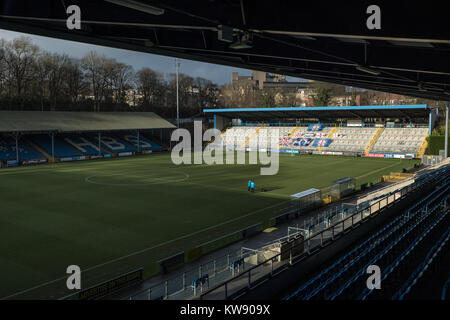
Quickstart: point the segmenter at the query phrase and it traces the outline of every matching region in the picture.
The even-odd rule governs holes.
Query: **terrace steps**
[[[417,155],[417,157],[421,159],[426,151],[427,147],[428,147],[428,143],[427,138],[425,138],[421,146]]]
[[[333,138],[334,134],[338,132],[336,131],[338,131],[340,127],[338,126],[337,126],[333,128],[330,132],[327,137],[329,139]]]
[[[98,135],[92,136],[90,136],[86,134],[81,134],[80,136],[91,142],[93,144],[98,148],[100,148],[100,149],[99,153],[106,154],[111,153],[111,152],[107,150],[104,146],[103,142],[99,143],[98,139]]]
[[[299,128],[298,125],[296,126],[289,132],[288,137],[289,138],[291,138],[298,129]]]
[[[405,180],[406,179],[411,178],[415,176],[415,174],[410,173],[396,172],[392,172],[388,175],[383,175],[382,177],[382,181],[387,182],[391,182],[393,183]]]
[[[257,137],[259,132],[263,127],[264,129],[264,126],[260,126],[258,127],[257,127],[253,134],[247,137],[246,138],[244,144],[240,147],[245,148],[247,148],[251,139],[253,139],[256,135]]]
[[[219,137],[220,137],[223,142],[224,140],[224,138],[226,134],[226,131],[230,128],[228,127],[223,129],[222,129]],[[215,136],[214,135],[208,143],[207,141],[207,144],[211,144],[215,142],[217,137]]]
[[[55,159],[53,159],[52,155],[48,153],[42,148],[33,141],[30,139],[26,139],[25,142],[37,152],[41,155],[44,157],[42,158],[48,159],[52,161],[55,161]]]
[[[335,126],[329,133],[327,136],[327,139],[329,139],[333,138],[334,134],[337,133],[340,127],[339,126]],[[318,147],[317,150],[319,151],[321,151],[325,148],[323,147]]]
[[[378,128],[374,135],[365,149],[365,153],[367,154],[368,153],[372,150],[373,147],[376,143],[383,132],[384,131],[384,127],[379,127],[381,128]]]

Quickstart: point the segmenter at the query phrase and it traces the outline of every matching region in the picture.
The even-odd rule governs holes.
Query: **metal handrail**
[[[381,209],[404,198],[404,196],[412,190],[435,178],[441,172],[449,168],[441,168],[435,172],[431,172],[425,175],[426,178],[397,190],[389,193],[375,203],[363,208],[359,208],[354,214],[341,220],[314,234],[310,234],[310,236],[291,248],[291,257],[292,255],[292,249],[302,245],[309,244],[312,239],[321,236],[321,245],[324,245],[323,239],[324,239],[323,235],[331,230],[332,236],[332,241],[335,237],[335,235],[340,235],[343,231],[345,233],[368,218],[377,215],[380,210]],[[184,279],[188,272],[194,272],[203,266],[207,266],[213,262],[211,259],[211,261],[198,267],[189,270],[183,273],[183,289],[177,291],[169,294],[167,291],[167,287],[168,281],[175,281],[180,279],[180,275],[175,276],[149,288],[142,290],[130,297],[131,298],[151,292],[152,290],[156,290],[165,284],[165,299],[172,295],[185,291],[188,287],[185,286]],[[247,273],[250,275],[251,271],[259,267],[264,264],[271,263],[273,269],[273,261],[281,257],[281,252],[258,264],[251,267],[244,272],[238,273],[235,277],[234,275],[229,279],[208,290],[200,295],[200,298],[221,287],[225,286],[236,279],[236,277],[241,277]],[[397,193],[401,193],[399,198],[394,197],[390,203],[388,198]],[[214,270],[216,270],[215,262],[221,258],[230,257],[230,254],[214,259]],[[340,226],[342,223],[342,231],[335,232],[335,228]],[[219,273],[227,270],[226,265],[224,270],[220,269],[224,266],[219,266]],[[359,215],[360,219],[355,223],[355,216]],[[368,217],[364,214],[368,209],[370,213]],[[309,245],[307,250],[308,254],[311,248]],[[247,251],[245,255],[246,257],[250,256]],[[349,223],[349,228],[344,226]],[[304,253],[296,257],[295,258],[304,255]],[[403,195],[404,190],[408,190]],[[325,243],[329,242],[328,238]],[[242,250],[240,255],[242,258]],[[381,203],[385,201],[384,205]]]
[[[390,204],[395,203],[404,198],[406,194],[429,182],[431,180],[441,171],[444,170],[446,171],[450,168],[443,168],[443,169],[430,173],[430,176],[416,183],[406,186],[396,192],[401,192],[407,188],[407,193],[389,203],[387,198],[390,196],[387,196],[373,204],[369,207],[370,213],[368,217],[363,216],[363,212],[368,210],[368,208],[363,209],[358,211],[354,214],[313,235],[312,235],[307,239],[305,239],[293,247],[290,248],[290,256],[291,256],[289,264],[292,264],[292,249],[298,247],[307,243],[318,235],[322,235],[329,230],[334,230],[338,226],[342,224],[342,232],[346,231],[345,230],[345,222],[350,219],[352,220],[351,229],[353,229],[353,217],[359,214],[363,217],[359,222],[367,220],[367,218],[376,216],[381,210],[385,208]],[[217,290],[222,287],[226,286],[237,278],[241,278],[242,276],[246,274],[250,275],[251,271],[269,262],[273,263],[273,261],[281,257],[281,253],[280,253],[250,268],[217,286],[205,292],[200,295],[200,300],[206,295]],[[372,213],[372,208],[378,203],[378,207],[376,211]],[[381,201],[386,200],[385,204],[381,209]],[[301,257],[305,253],[299,255],[294,258]],[[287,265],[285,264],[278,269],[285,267]],[[307,252],[311,251],[309,245]]]

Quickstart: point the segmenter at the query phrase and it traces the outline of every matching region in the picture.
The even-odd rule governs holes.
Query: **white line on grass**
[[[87,272],[114,262],[116,262],[154,249],[163,246],[204,232],[227,224],[232,222],[237,221],[243,218],[251,216],[263,210],[266,210],[279,205],[289,201],[284,201],[279,203],[263,208],[257,210],[249,213],[245,215],[237,217],[227,221],[202,229],[177,238],[163,242],[154,246],[146,248],[118,258],[93,266],[81,271],[83,272]],[[2,300],[11,298],[22,294],[45,286],[62,280],[68,278],[65,276],[56,279],[33,287],[4,297],[0,298]]]
[[[251,216],[263,210],[269,209],[273,207],[281,205],[281,204],[290,201],[288,200],[272,205],[268,207],[259,209],[242,216],[205,228],[174,239],[163,242],[154,246],[143,249],[121,257],[111,260],[101,264],[96,265],[82,271],[85,272],[90,271],[108,264],[122,260],[154,249],[177,241],[190,237],[221,226],[225,225],[232,222],[237,221],[243,218]],[[67,278],[65,276],[59,278],[25,290],[0,298],[1,300],[6,299],[28,292],[42,287],[62,280]],[[388,168],[398,165],[400,163],[396,163],[373,171],[369,173],[360,176],[355,179],[360,179],[364,177]],[[194,184],[196,183],[188,182]]]
[[[142,176],[134,176],[120,173],[105,175],[98,174],[96,175],[89,176],[85,178],[85,182],[91,183],[91,184],[111,186],[139,186],[149,184],[157,184],[176,183],[183,182],[189,179],[189,174],[184,173],[180,173],[185,176],[183,178],[175,180],[170,180],[166,178],[162,177],[143,177],[146,179],[160,180],[159,182],[151,181],[147,181],[136,183],[105,183],[96,181],[92,181],[91,179],[97,177],[123,176],[127,178],[142,178]]]
[[[402,162],[399,162],[394,164],[378,169],[374,170],[370,172],[357,177],[356,176],[356,180],[358,180],[371,175],[380,171],[396,166],[400,164]]]

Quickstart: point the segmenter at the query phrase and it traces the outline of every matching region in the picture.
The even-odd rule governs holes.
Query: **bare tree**
[[[8,70],[7,74],[9,83],[9,94],[11,95],[15,94],[23,106],[25,98],[23,95],[25,89],[28,83],[33,77],[33,65],[39,51],[38,47],[32,44],[30,38],[22,37],[13,40],[12,42],[7,42],[5,46],[4,55],[5,56],[4,60],[7,66]]]
[[[44,108],[44,101],[48,99],[48,86],[50,75],[51,70],[50,66],[51,54],[46,52],[42,53],[36,60],[34,67],[34,86],[36,94],[39,98],[41,109],[43,112]]]
[[[194,78],[194,85],[198,90],[197,99],[196,104],[201,107],[206,107],[210,108],[216,106],[218,102],[218,94],[219,88],[211,81],[200,77]]]
[[[63,99],[60,99],[63,91],[62,91],[64,83],[66,67],[69,61],[69,57],[66,55],[62,55],[54,54],[50,56],[49,63],[49,80],[48,85],[49,97],[49,101],[54,111],[57,105],[57,101]]]
[[[105,74],[104,66],[106,58],[103,56],[99,56],[95,51],[91,51],[82,58],[81,62],[81,66],[85,73],[86,78],[88,79],[90,83],[93,96],[94,104],[94,111],[100,111],[100,101],[104,98],[105,94],[108,84],[105,80],[104,72]]]
[[[5,49],[6,51],[5,47],[6,43],[4,39],[0,39],[0,97],[4,91],[4,87],[6,83],[7,76],[7,71],[8,71],[5,59],[6,54]]]
[[[179,76],[179,100],[180,108],[184,108],[184,109],[192,107],[192,96],[197,92],[197,88],[195,87],[193,78],[182,73]],[[169,108],[175,110],[176,106],[176,75],[171,73],[169,76],[169,80],[167,93],[168,95],[167,99]]]
[[[65,67],[65,79],[64,86],[63,90],[65,95],[69,98],[70,102],[73,104],[79,101],[80,95],[88,92],[89,85],[87,82],[81,69],[81,64],[79,60],[74,59],[70,59]]]
[[[162,74],[153,70],[149,68],[144,68],[137,72],[136,79],[137,87],[142,94],[143,98],[142,105],[147,106],[153,106],[159,103],[162,104],[163,102],[163,92],[165,85],[164,80]]]
[[[134,72],[132,66],[121,63],[113,63],[112,70],[111,79],[113,87],[115,91],[115,97],[117,102],[121,104],[126,104],[126,91],[132,87],[132,82],[134,78]]]
[[[141,69],[136,74],[131,66],[106,57],[91,51],[80,60],[64,55],[40,51],[28,38],[20,38],[12,41],[0,40],[0,107],[8,105],[9,109],[60,110],[87,110],[100,111],[101,107],[110,110],[127,110],[128,90],[136,88],[141,92],[132,91],[139,99],[134,101],[134,105],[138,105],[143,109],[148,109],[169,117],[175,116],[176,104],[176,86],[175,75],[170,75],[167,82],[163,75],[148,68]],[[183,116],[191,116],[199,113],[203,107],[213,107],[217,104],[219,88],[209,80],[201,78],[193,78],[181,73],[179,90],[180,96],[180,104]]]

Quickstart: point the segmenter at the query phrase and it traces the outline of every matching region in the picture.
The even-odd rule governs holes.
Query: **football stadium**
[[[416,184],[417,170],[427,146],[426,139],[433,125],[433,109],[423,105],[388,106],[240,109],[205,109],[204,113],[214,120],[214,127],[222,132],[211,145],[223,138],[225,142],[220,147],[233,153],[245,153],[247,161],[252,153],[267,152],[268,142],[276,133],[276,147],[271,151],[279,156],[279,169],[277,175],[261,175],[258,164],[173,164],[170,153],[161,146],[165,132],[173,130],[174,126],[154,113],[100,113],[96,114],[68,112],[0,112],[1,157],[4,168],[0,173],[2,188],[2,235],[7,241],[3,243],[1,273],[12,276],[2,280],[1,294],[3,298],[25,299],[32,298],[50,299],[91,297],[89,293],[70,294],[66,286],[65,268],[75,262],[83,271],[83,286],[95,291],[92,297],[103,296],[98,285],[137,271],[139,281],[147,280],[153,286],[129,297],[133,299],[175,299],[198,298],[214,285],[222,285],[241,272],[267,265],[266,260],[276,260],[282,268],[287,256],[266,253],[278,250],[279,239],[272,238],[269,247],[229,251],[224,262],[216,255],[227,250],[227,245],[240,243],[244,240],[291,223],[287,240],[316,242],[318,234],[331,242],[330,234],[324,235],[322,229],[333,221],[337,234],[345,231],[347,220],[362,209],[371,211],[380,198],[410,188]],[[445,167],[438,176],[433,170],[429,175],[443,183],[447,174]],[[312,252],[303,244],[291,259]],[[255,181],[255,191],[249,194],[246,183],[250,178]],[[241,271],[228,269],[237,261],[242,261]],[[155,285],[163,277],[168,279]],[[203,284],[206,275],[208,284]],[[298,219],[303,223],[299,228]]]
[[[300,300],[450,300],[450,184],[449,129],[450,71],[447,6],[436,3],[407,4],[393,1],[372,5],[362,1],[311,2],[220,0],[109,0],[101,1],[5,0],[0,3],[0,291],[0,300],[112,300],[145,301],[145,307],[163,305],[176,315],[202,315],[204,306],[244,306],[253,315],[263,299],[294,308],[294,314],[304,315]]]

